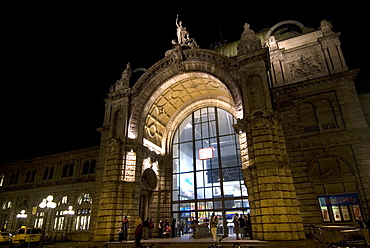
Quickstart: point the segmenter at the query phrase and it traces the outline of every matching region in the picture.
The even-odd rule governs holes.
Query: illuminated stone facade
[[[103,126],[99,130],[102,136],[100,147],[9,164],[2,167],[4,177],[0,199],[5,204],[2,213],[3,226],[6,219],[8,228],[16,228],[15,215],[24,208],[29,215],[25,220],[31,226],[38,217],[38,203],[49,194],[54,195],[57,202],[65,195],[70,195],[69,202],[75,209],[89,209],[89,230],[78,230],[76,215],[70,218],[69,237],[76,240],[88,239],[98,241],[117,240],[122,218],[125,214],[130,220],[129,238],[133,238],[133,223],[138,215],[143,219],[151,217],[156,224],[154,232],[158,234],[157,225],[160,219],[169,220],[174,217],[173,195],[174,189],[173,144],[176,131],[186,118],[197,110],[213,107],[227,111],[237,120],[233,126],[240,139],[238,146],[243,181],[248,191],[248,206],[243,206],[252,216],[253,238],[263,240],[293,240],[304,239],[304,224],[319,224],[330,223],[355,225],[359,215],[369,216],[370,186],[370,163],[369,94],[358,95],[353,84],[358,70],[348,70],[340,47],[339,34],[332,31],[330,22],[322,21],[319,29],[308,28],[296,21],[284,21],[267,30],[254,33],[247,23],[239,41],[218,47],[213,50],[199,49],[193,39],[183,40],[181,44],[173,40],[173,49],[167,51],[165,57],[144,72],[137,82],[130,82],[133,73],[129,64],[108,94]],[[226,224],[227,212],[234,208],[223,203],[219,210],[224,219],[222,226]],[[94,172],[89,173],[84,162],[93,160],[97,161]],[[55,164],[54,175],[49,179],[45,175],[44,168]],[[195,197],[194,209],[186,210],[198,216],[200,201]],[[34,181],[29,181],[28,169],[37,171]],[[74,170],[71,175],[64,165],[74,162]],[[79,204],[91,204],[90,207],[79,208]],[[91,199],[84,202],[84,194],[88,194]],[[6,207],[8,202],[13,203],[11,208]],[[56,210],[51,210],[50,216],[54,216]],[[47,227],[51,235],[56,232]],[[87,215],[83,210],[78,215]],[[228,197],[222,195],[222,201]],[[80,217],[79,221],[87,219]]]

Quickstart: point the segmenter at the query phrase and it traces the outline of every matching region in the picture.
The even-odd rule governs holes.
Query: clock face
[[[143,173],[142,177],[142,181],[148,188],[152,190],[156,188],[157,184],[157,177],[153,169],[147,168]]]

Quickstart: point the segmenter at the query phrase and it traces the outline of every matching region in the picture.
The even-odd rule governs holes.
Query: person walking
[[[128,233],[128,220],[127,216],[124,216],[124,220],[123,218],[122,223],[121,231],[119,236],[119,240],[120,242],[125,241],[127,241]]]
[[[135,228],[139,223],[142,224],[142,218],[141,220],[140,216],[137,216],[136,220],[135,221]]]
[[[240,240],[239,236],[240,228],[239,215],[237,212],[234,216],[233,221],[234,226],[236,235],[236,239],[239,240]]]
[[[248,229],[248,215],[244,215],[244,225],[245,223],[244,232],[244,236],[245,238],[249,236]]]
[[[153,237],[152,236],[152,232],[154,228],[154,224],[152,220],[152,218],[150,218],[149,221],[149,238],[152,239]]]
[[[163,236],[163,234],[165,230],[165,225],[163,221],[162,220],[161,218],[158,224],[159,232],[159,237],[162,238]]]
[[[173,239],[176,235],[176,219],[174,218],[172,218],[171,225],[171,236]]]
[[[149,218],[148,218],[143,222],[142,226],[143,224],[143,237],[145,240],[148,239],[149,229]]]
[[[216,241],[217,237],[217,230],[218,220],[218,216],[213,212],[211,217],[210,224],[211,228],[211,232],[213,240],[214,241]]]
[[[247,219],[246,226],[248,235],[251,240],[253,239],[252,234],[252,226],[250,213],[247,214]]]
[[[245,236],[246,238],[245,233],[245,225],[244,216],[242,213],[239,218],[240,229],[241,233],[241,238],[242,240]]]
[[[140,247],[140,244],[143,232],[143,227],[141,222],[141,218],[139,216],[138,219],[136,221],[137,225],[134,233],[135,237],[135,243],[136,247]]]

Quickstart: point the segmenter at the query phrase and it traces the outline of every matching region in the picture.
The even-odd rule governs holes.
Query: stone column
[[[288,158],[280,119],[274,114],[268,115],[260,111],[251,116],[238,121],[236,128],[240,133],[245,132],[246,139],[245,144],[241,144],[242,156],[243,163],[242,168],[245,182],[248,190],[252,221],[253,239],[266,240],[296,240],[305,238],[303,227],[296,196]]]
[[[94,239],[96,241],[103,241],[118,240],[119,222],[122,218],[122,208],[123,186],[120,180],[120,176],[122,168],[122,141],[119,139],[111,139],[107,146],[107,150],[104,170],[103,172],[103,176],[100,188],[100,198],[99,200],[97,222]]]

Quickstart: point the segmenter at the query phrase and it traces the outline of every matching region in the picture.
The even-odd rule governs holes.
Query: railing
[[[337,129],[338,127],[337,123],[333,122],[335,123],[330,123],[322,124],[321,126],[322,130],[326,130]]]
[[[338,129],[339,127],[337,123],[335,122],[331,123],[327,123],[319,125],[315,125],[307,126],[303,127],[304,132],[306,133],[317,132],[330,130],[334,129]]]
[[[337,244],[360,243],[364,243],[364,240],[361,229],[357,227],[349,226],[337,226],[333,225],[329,226],[304,225],[305,234],[310,237],[311,237],[319,241],[329,245],[329,247],[333,247],[330,245]]]

